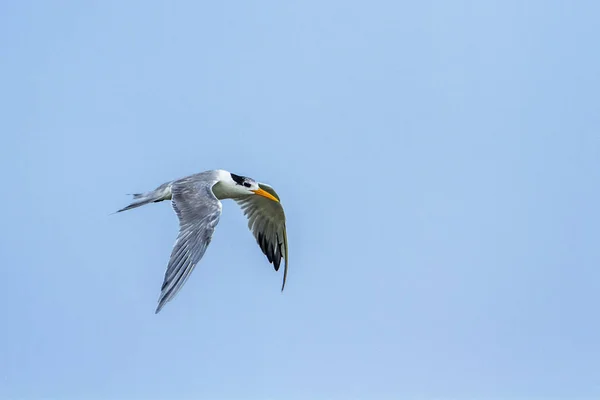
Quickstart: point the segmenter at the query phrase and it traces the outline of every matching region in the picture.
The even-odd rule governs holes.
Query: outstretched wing
[[[253,195],[235,199],[242,209],[248,220],[248,226],[261,249],[266,256],[269,262],[273,264],[275,270],[278,271],[283,257],[284,260],[284,276],[281,290],[283,291],[286,282],[288,261],[288,247],[286,229],[286,222],[283,208],[280,203],[258,195]],[[280,200],[273,188],[268,185],[260,183],[259,187]]]
[[[164,305],[172,299],[180,290],[205,252],[211,241],[215,228],[219,221],[222,207],[219,201],[214,195],[210,186],[197,186],[191,182],[175,182],[172,188],[172,206],[179,219],[180,225],[179,234],[176,241],[166,270],[156,313],[160,312]]]

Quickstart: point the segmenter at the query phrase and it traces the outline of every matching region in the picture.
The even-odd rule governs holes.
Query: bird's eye
[[[252,185],[248,182],[244,182],[243,185],[244,186],[248,188],[252,187],[250,186]]]

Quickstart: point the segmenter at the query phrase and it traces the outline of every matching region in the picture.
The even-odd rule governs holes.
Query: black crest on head
[[[245,178],[245,177],[237,175],[233,173],[230,173],[232,178],[237,184],[242,185],[244,184]]]

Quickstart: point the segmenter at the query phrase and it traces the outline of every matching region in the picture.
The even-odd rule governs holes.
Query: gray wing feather
[[[248,226],[262,251],[268,259],[269,263],[273,264],[275,271],[279,270],[282,258],[284,261],[284,276],[281,290],[283,291],[286,282],[288,261],[288,250],[285,215],[281,203],[273,201],[264,197],[257,195],[234,199],[242,209],[248,220]],[[273,188],[268,185],[260,183],[260,187],[271,194],[279,200],[279,196],[276,193]]]
[[[179,233],[171,254],[162,286],[156,313],[160,311],[166,303],[173,299],[188,279],[193,270],[204,254],[211,241],[215,228],[219,221],[221,213],[221,204],[214,195],[210,186],[202,185],[198,187],[191,182],[175,182],[172,188],[172,206],[179,219],[180,225]]]

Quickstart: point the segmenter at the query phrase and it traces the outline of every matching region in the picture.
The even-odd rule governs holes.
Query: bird
[[[171,253],[165,273],[155,314],[159,313],[163,307],[177,295],[203,256],[212,240],[213,234],[221,216],[222,208],[221,200],[232,199],[240,206],[248,221],[248,226],[257,243],[269,262],[278,272],[282,259],[284,260],[283,279],[281,291],[285,288],[288,266],[288,247],[285,214],[278,195],[272,187],[264,183],[260,183],[251,178],[235,174],[225,170],[217,169],[198,173],[162,184],[152,191],[133,194],[133,202],[115,213],[119,213],[148,204],[171,200],[172,207],[179,220],[179,232]]]

